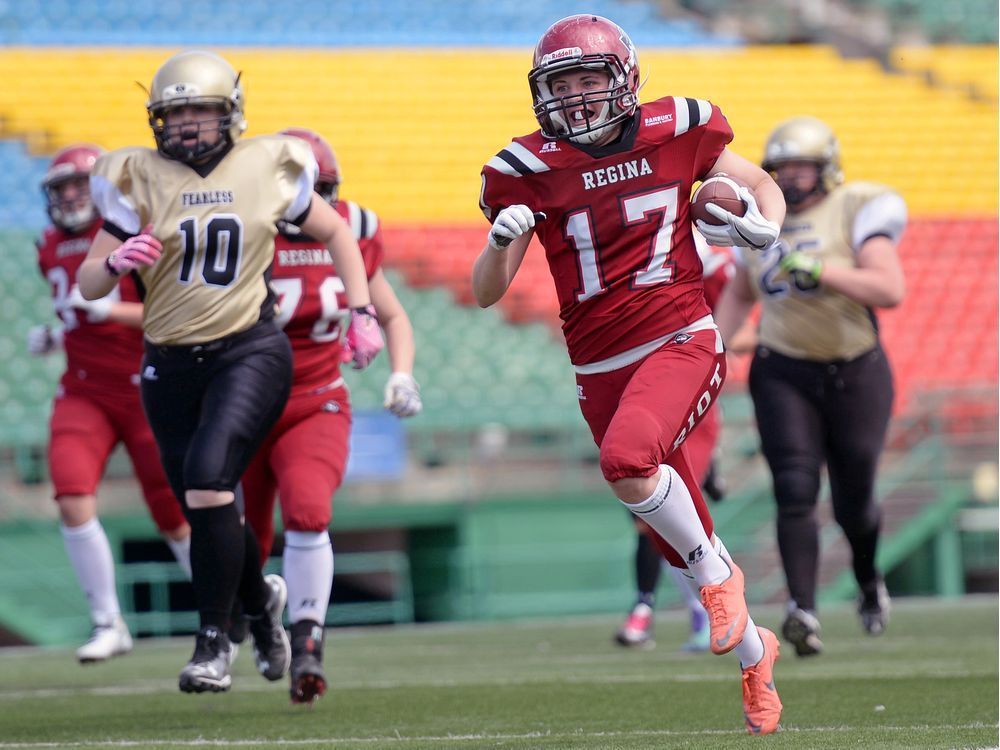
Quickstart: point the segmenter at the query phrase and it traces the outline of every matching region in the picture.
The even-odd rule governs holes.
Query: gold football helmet
[[[226,60],[212,52],[192,50],[175,54],[159,67],[153,79],[147,105],[149,120],[159,152],[168,158],[186,162],[204,161],[222,151],[236,141],[247,125],[244,115],[244,98],[239,75]],[[206,127],[218,127],[219,138],[210,143],[199,138],[195,146],[185,146],[180,136],[181,126],[166,127],[165,116],[173,108],[199,105],[218,105],[224,113],[219,118],[196,126],[201,133]],[[192,126],[183,126],[187,134]]]
[[[762,167],[772,173],[782,162],[795,161],[808,161],[817,163],[820,168],[820,188],[827,193],[845,180],[840,164],[840,145],[831,128],[817,118],[806,116],[799,116],[781,123],[775,128],[767,139]]]

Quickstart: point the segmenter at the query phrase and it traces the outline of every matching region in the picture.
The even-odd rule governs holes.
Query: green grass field
[[[177,691],[175,676],[190,654],[191,639],[140,641],[132,655],[104,665],[80,668],[69,650],[0,649],[0,748],[167,748],[229,746],[244,748],[595,748],[730,748],[766,745],[770,748],[981,748],[998,746],[998,603],[995,597],[954,600],[897,600],[889,632],[879,640],[863,636],[852,609],[846,606],[822,612],[827,653],[811,660],[797,659],[787,646],[775,672],[785,707],[782,733],[762,738],[743,733],[739,673],[735,656],[683,655],[677,651],[687,628],[679,613],[659,613],[656,650],[624,651],[610,641],[618,619],[600,618],[330,630],[326,661],[333,688],[313,708],[289,705],[286,683],[267,683],[254,672],[249,652],[239,655],[232,690],[229,694],[184,695]],[[774,607],[757,610],[759,623],[775,628],[782,613]]]

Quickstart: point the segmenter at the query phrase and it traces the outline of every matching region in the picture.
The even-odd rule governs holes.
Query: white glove
[[[385,387],[384,398],[384,407],[398,417],[409,417],[418,414],[422,409],[422,403],[419,392],[419,386],[411,375],[401,372],[394,372],[389,377]]]
[[[737,238],[734,228],[727,223],[720,225],[709,224],[703,220],[698,219],[694,222],[696,227],[709,245],[721,247],[731,247],[737,243]]]
[[[67,298],[66,305],[71,308],[87,313],[87,320],[91,323],[100,323],[105,321],[109,316],[115,301],[109,296],[93,300],[85,300],[79,290],[78,286],[74,285]]]
[[[526,233],[536,225],[536,214],[523,204],[516,204],[503,209],[498,215],[492,226],[489,236],[489,245],[497,250],[503,250],[515,239]]]
[[[37,325],[29,329],[27,336],[27,348],[29,353],[34,356],[42,356],[63,349],[64,330],[63,326],[51,327],[47,325]]]
[[[708,203],[705,209],[718,219],[727,222],[722,225],[711,225],[701,220],[696,221],[696,226],[710,244],[718,246],[734,245],[760,250],[767,249],[777,238],[781,228],[777,224],[766,219],[761,213],[752,191],[745,187],[740,187],[739,196],[747,206],[744,216],[740,217],[714,204]]]

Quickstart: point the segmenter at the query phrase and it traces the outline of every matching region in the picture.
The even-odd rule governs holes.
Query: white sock
[[[689,569],[701,586],[720,583],[728,578],[731,572],[727,563],[720,557],[705,532],[691,496],[678,473],[668,465],[660,465],[660,478],[652,495],[638,504],[622,503],[634,514],[643,520],[666,540],[686,561]]]
[[[98,518],[94,517],[89,521],[77,527],[60,526],[66,551],[79,583],[87,599],[92,620],[96,626],[110,626],[120,614],[120,606],[116,591],[114,561],[108,539]]]
[[[190,557],[190,551],[191,539],[190,534],[179,540],[176,540],[169,537],[164,537],[168,546],[175,557],[178,564],[182,569],[189,580],[191,580],[192,576]]]
[[[287,584],[289,621],[293,623],[308,619],[324,625],[329,602],[334,572],[334,557],[331,541],[327,531],[318,532],[286,531],[284,533],[285,543],[283,557],[283,574]]]
[[[682,570],[671,565],[667,565],[671,575],[674,579],[677,586],[688,609],[694,611],[701,611],[703,614],[705,611],[700,598],[700,590],[693,578],[685,574]]]
[[[743,639],[734,649],[740,660],[741,668],[745,668],[759,662],[764,655],[764,646],[756,626],[748,613],[747,627]],[[726,547],[718,536],[713,535],[713,545],[719,555],[730,564],[732,560]]]
[[[754,665],[764,656],[764,648],[762,640],[754,622],[748,612],[748,619],[745,633],[743,639],[734,649],[740,660],[741,669]],[[671,566],[671,570],[675,572],[675,577],[681,589],[688,592],[692,597],[696,597],[700,607],[700,589],[697,583],[691,575]],[[713,535],[713,547],[720,556],[727,562],[732,562],[727,549],[718,537]]]
[[[764,657],[764,645],[756,626],[752,618],[748,615],[746,630],[743,638],[740,642],[734,649],[739,658],[741,668],[745,668],[756,664]]]

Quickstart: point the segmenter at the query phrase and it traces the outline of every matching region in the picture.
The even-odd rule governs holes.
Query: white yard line
[[[473,741],[505,741],[539,739],[589,739],[593,738],[624,739],[648,737],[694,737],[744,734],[743,730],[729,729],[709,729],[692,731],[670,730],[648,730],[613,732],[540,732],[518,733],[485,733],[453,735],[404,736],[399,734],[363,737],[330,737],[290,740],[264,738],[252,739],[199,739],[187,740],[146,738],[139,740],[52,742],[0,742],[0,750],[58,748],[120,747],[125,748],[155,745],[184,748],[191,747],[236,747],[266,744],[277,747],[294,747],[327,746],[352,743],[397,744],[439,742],[446,743]],[[900,732],[982,729],[996,729],[998,725],[974,722],[962,724],[907,726],[880,726],[879,731]],[[832,727],[784,728],[781,733],[803,735],[834,732],[847,733],[862,731],[862,727],[841,725]]]

